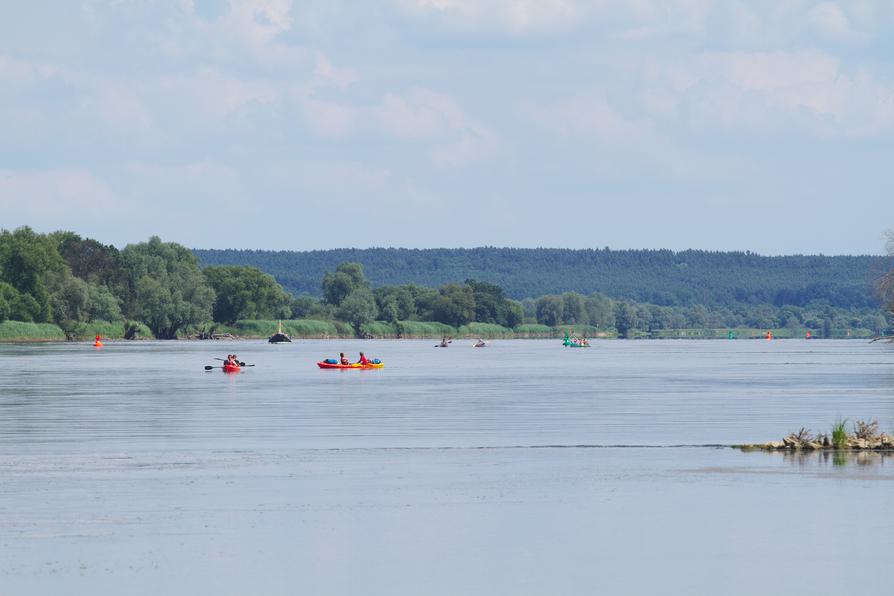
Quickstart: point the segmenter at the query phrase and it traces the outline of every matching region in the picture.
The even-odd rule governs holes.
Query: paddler
[[[340,364],[343,365],[349,365],[350,363],[349,361],[343,352],[341,353],[340,354]]]
[[[364,366],[369,364],[369,362],[362,351],[361,353],[360,351],[358,364],[362,365]]]

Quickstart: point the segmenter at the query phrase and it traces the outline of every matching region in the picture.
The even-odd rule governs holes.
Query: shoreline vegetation
[[[858,419],[853,425],[850,433],[847,429],[847,419],[837,421],[831,428],[829,433],[820,432],[815,434],[810,430],[802,427],[799,431],[790,433],[779,441],[771,441],[764,443],[737,445],[732,447],[745,451],[779,451],[794,452],[817,451],[875,451],[894,452],[894,434],[890,434],[879,431],[879,425],[877,420],[866,421]]]
[[[413,321],[399,321],[395,323],[378,321],[361,325],[361,339],[438,339],[447,336],[457,339],[561,339],[565,333],[591,339],[618,339],[619,335],[616,329],[600,329],[590,326],[563,325],[555,327],[537,324],[523,324],[513,328],[484,323],[471,323],[457,327],[435,322]],[[60,326],[50,323],[37,323],[6,320],[0,323],[0,343],[29,343],[88,340],[99,334],[104,340],[124,340],[130,325],[136,325],[136,330],[129,339],[154,339],[151,332],[145,325],[122,322],[95,321],[85,324],[81,333],[67,336]],[[804,339],[809,330],[812,338],[820,338],[819,331],[803,328],[758,329],[754,328],[681,329],[631,335],[631,339],[682,339],[729,340],[731,331],[734,339],[753,339],[766,340],[766,332],[771,330],[773,339]],[[249,340],[266,339],[278,330],[278,320],[241,320],[229,325],[213,325],[201,328],[187,328],[175,338],[182,340],[208,340],[231,339]],[[308,319],[282,320],[282,330],[294,339],[353,339],[358,337],[353,328],[345,322]],[[876,336],[869,329],[832,329],[829,339],[871,339]]]
[[[560,291],[566,283],[607,281],[586,269],[565,268],[566,260],[582,254],[558,251],[511,253],[503,257],[551,257],[541,264],[554,274],[528,286],[530,294],[510,294],[500,285],[477,278],[492,276],[495,265],[473,250],[482,263],[441,270],[447,281],[438,287],[413,284],[379,285],[368,279],[360,262],[341,262],[332,269],[316,271],[318,295],[289,293],[274,276],[254,266],[238,264],[204,264],[187,247],[155,237],[120,249],[64,230],[42,235],[25,226],[12,231],[0,230],[0,341],[74,341],[98,335],[106,339],[150,337],[161,339],[265,338],[277,332],[273,321],[285,320],[285,332],[297,338],[556,338],[568,334],[587,338],[736,339],[772,337],[871,338],[890,334],[894,322],[892,293],[884,283],[878,284],[879,300],[872,298],[870,288],[828,286],[819,268],[816,283],[801,291],[786,291],[786,275],[755,278],[740,271],[724,278],[734,286],[722,286],[717,259],[706,253],[623,253],[632,275],[610,294]],[[711,263],[696,276],[677,279],[669,274],[705,260]],[[375,267],[399,267],[390,252]],[[584,253],[614,262],[618,254]],[[738,255],[753,265],[774,262]],[[775,291],[748,292],[769,283]],[[638,287],[652,288],[648,294],[635,294]],[[812,260],[793,259],[808,269]]]

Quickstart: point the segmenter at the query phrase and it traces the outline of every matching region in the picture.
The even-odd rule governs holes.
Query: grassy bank
[[[395,323],[379,321],[361,326],[366,337],[375,338],[437,339],[446,336],[461,339],[561,339],[565,333],[587,338],[614,339],[618,333],[613,329],[604,330],[584,325],[550,327],[538,324],[522,324],[513,329],[493,324],[471,323],[458,328],[438,322],[402,321]],[[282,320],[283,331],[296,339],[355,338],[353,327],[344,322],[306,319]],[[731,331],[735,339],[764,339],[767,329],[742,328],[725,329],[667,329],[650,333],[635,331],[634,339],[727,339]],[[6,321],[0,324],[0,342],[20,342],[65,341],[65,333],[55,324],[46,324]],[[278,331],[278,322],[273,320],[241,320],[231,325],[214,325],[215,335],[229,334],[245,339],[265,339]],[[97,321],[83,325],[78,339],[91,339],[95,334],[110,339],[122,339],[125,331],[123,322]],[[815,339],[821,337],[821,330],[798,328],[771,329],[774,339],[803,339],[808,330]],[[867,339],[874,336],[871,331],[864,329],[832,329],[831,337],[835,339]],[[139,324],[137,338],[151,338],[152,334],[145,325]],[[193,336],[196,330],[189,329],[180,336],[184,338]]]
[[[590,337],[615,337],[614,330],[610,333],[601,332],[594,327],[584,326],[572,326],[553,328],[542,325],[522,325],[513,329],[494,324],[474,323],[456,327],[437,322],[423,321],[401,321],[394,323],[378,321],[362,325],[361,331],[369,338],[439,339],[445,336],[470,339],[561,338],[566,330],[571,334]],[[299,319],[300,320],[282,320],[283,331],[295,338],[352,338],[356,335],[350,325],[342,322]],[[245,338],[267,338],[278,330],[278,322],[265,320],[241,320],[229,326],[219,325],[215,327],[215,334],[229,333],[235,336]]]
[[[53,324],[43,324],[27,322],[11,321],[6,321],[0,323],[0,341],[61,341],[66,339],[62,329]]]
[[[7,321],[0,323],[0,342],[25,342],[62,341],[66,340],[65,334],[61,328],[55,324],[12,321]],[[92,339],[96,334],[105,339],[123,339],[125,331],[123,322],[97,321],[85,324],[76,338],[80,340]],[[137,337],[142,338],[151,338],[152,334],[145,325],[139,323]]]
[[[735,339],[765,339],[768,329],[746,328],[720,328],[716,329],[668,329],[651,332],[651,337],[657,339],[728,339],[730,332]],[[822,338],[822,330],[818,329],[798,328],[776,328],[770,330],[774,339],[803,339],[809,331],[811,337],[817,339]],[[874,336],[873,332],[867,329],[832,329],[830,339],[867,339]]]

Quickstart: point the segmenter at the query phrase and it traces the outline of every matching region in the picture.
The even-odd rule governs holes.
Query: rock
[[[822,441],[822,445],[825,449],[831,447],[831,442],[828,436],[824,436]]]
[[[880,440],[882,447],[886,448],[890,448],[894,447],[894,436],[885,434],[880,435]]]
[[[786,447],[785,443],[781,441],[772,441],[765,444],[764,447],[768,449],[776,450],[783,449]]]
[[[867,440],[854,437],[848,438],[848,447],[855,449],[865,449],[869,448],[869,443]]]

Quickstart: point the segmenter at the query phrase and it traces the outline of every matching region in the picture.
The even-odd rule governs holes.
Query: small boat
[[[479,339],[476,343],[473,344],[473,347],[479,348],[483,347],[487,347],[488,343],[483,340]]]
[[[232,373],[241,371],[241,366],[236,364],[224,363],[222,367],[223,372],[228,373]]]
[[[586,339],[570,338],[566,332],[563,341],[563,346],[573,348],[589,348],[590,346],[589,341]]]
[[[360,363],[353,363],[345,365],[334,362],[320,361],[317,364],[320,369],[379,369],[384,367],[384,363],[374,360],[365,365],[361,365]]]
[[[278,331],[269,338],[268,341],[270,343],[291,343],[291,338],[287,334],[282,331],[282,325],[280,320],[279,323]]]

